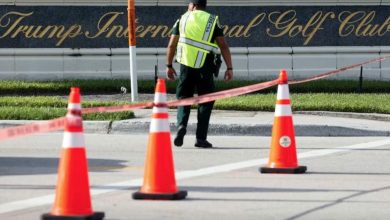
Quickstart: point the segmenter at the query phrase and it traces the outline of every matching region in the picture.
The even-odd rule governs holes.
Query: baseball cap
[[[188,3],[191,3],[201,5],[207,5],[207,0],[188,0]]]

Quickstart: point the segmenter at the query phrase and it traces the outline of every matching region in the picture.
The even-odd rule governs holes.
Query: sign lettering
[[[219,16],[220,23],[224,34],[230,46],[237,47],[268,47],[315,46],[390,46],[390,6],[327,6],[321,7],[317,6],[283,7],[276,6],[252,7],[240,6],[236,7],[209,7],[208,11]],[[127,12],[125,7],[114,6],[110,7],[88,6],[67,7],[47,6],[0,6],[0,48],[123,48],[128,46]],[[166,47],[175,22],[185,11],[186,7],[166,6],[138,6],[136,10],[136,27],[137,47]]]

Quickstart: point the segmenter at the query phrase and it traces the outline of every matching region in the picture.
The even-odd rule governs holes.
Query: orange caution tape
[[[182,106],[205,103],[219,99],[237,96],[257,91],[271,87],[278,84],[278,79],[269,81],[248,86],[231,89],[208,94],[195,97],[178,100],[175,100],[167,102],[168,107]],[[61,117],[52,120],[13,127],[0,130],[0,140],[9,139],[29,135],[63,129],[65,122],[65,117]],[[100,107],[86,108],[82,109],[82,113],[85,114],[101,112],[117,112],[145,108],[149,108],[154,106],[154,102],[145,102],[143,103],[139,103],[126,105],[105,107]],[[390,56],[385,56],[363,62],[335,70],[320,74],[301,80],[295,80],[287,82],[290,84],[297,84],[317,80],[351,69],[374,62],[380,62],[390,57]]]
[[[253,92],[261,90],[278,84],[278,80],[273,80],[271,81],[265,82],[252,85],[243,87],[236,88],[208,94],[195,97],[177,100],[170,101],[166,104],[171,107],[178,106],[184,106],[188,105],[199,104],[208,102],[213,101],[224,98],[232,97]]]
[[[49,121],[33,123],[9,128],[1,129],[0,132],[0,140],[10,139],[13,138],[35,134],[40,133],[63,129],[65,124],[65,117],[60,117],[62,118],[57,118]]]
[[[183,106],[203,103],[213,101],[219,99],[236,96],[249,93],[270,87],[277,84],[278,80],[271,81],[265,82],[243,87],[236,88],[208,94],[200,96],[189,98],[171,101],[167,102],[167,107]],[[144,108],[150,108],[156,105],[152,102],[146,102],[142,103],[139,103],[126,105],[116,106],[103,107],[87,108],[82,109],[82,113],[85,114],[101,112],[116,112],[125,111]]]
[[[140,103],[117,106],[101,107],[86,108],[82,109],[82,113],[85,114],[101,112],[118,112],[131,110],[145,108],[152,107],[154,106],[153,102],[143,102],[145,103]]]
[[[331,71],[316,75],[315,76],[300,80],[289,81],[288,83],[291,84],[297,84],[312,81],[324,78],[341,72],[361,66],[371,63],[375,62],[379,62],[388,59],[386,58],[390,58],[390,56],[383,56],[385,57],[381,57],[374,59],[373,59],[360,63],[344,67]]]

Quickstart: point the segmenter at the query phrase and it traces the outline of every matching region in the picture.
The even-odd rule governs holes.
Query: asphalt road
[[[194,136],[187,136],[183,148],[174,148],[174,156],[177,184],[180,189],[188,191],[188,198],[180,201],[138,201],[131,198],[132,193],[138,190],[143,178],[143,167],[148,135],[117,135],[87,134],[86,140],[93,199],[93,207],[95,211],[104,211],[107,219],[289,219],[390,219],[390,137],[297,137],[299,163],[308,167],[308,173],[300,175],[259,174],[258,168],[267,162],[270,142],[270,137],[236,136],[213,136],[208,139],[215,145],[215,149],[198,149],[193,147]],[[58,158],[61,149],[62,133],[54,133],[0,142],[0,219],[38,219],[42,213],[47,213],[51,209],[56,181]]]

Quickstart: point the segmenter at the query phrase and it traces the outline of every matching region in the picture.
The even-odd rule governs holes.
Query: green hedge
[[[1,95],[68,95],[69,93],[70,87],[75,86],[80,87],[82,94],[117,94],[121,93],[121,88],[126,87],[128,92],[130,92],[130,84],[129,80],[83,80],[61,81],[38,82],[36,81],[14,81],[4,80],[0,82],[0,89]],[[358,91],[358,81],[342,80],[320,80],[311,82],[293,85],[290,86],[290,91],[294,93],[333,93],[337,92],[342,93],[350,93]],[[390,93],[390,81],[363,81],[363,93]],[[235,80],[228,82],[217,80],[216,83],[216,87],[217,91],[240,87],[255,84],[262,81],[249,81]],[[140,80],[138,83],[138,93],[154,93],[154,80]],[[176,81],[167,81],[167,87],[168,93],[175,93]],[[274,87],[264,90],[258,92],[260,93],[268,93],[277,91]]]

